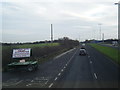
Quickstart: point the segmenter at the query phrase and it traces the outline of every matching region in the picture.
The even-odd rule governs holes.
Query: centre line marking
[[[58,79],[56,76],[55,81]]]
[[[63,69],[60,71],[63,72]]]
[[[64,69],[66,68],[65,66]]]
[[[60,73],[57,75],[60,76],[62,74]]]
[[[92,61],[89,62],[92,64]]]
[[[95,72],[94,75],[97,80],[97,76]]]
[[[52,82],[49,87],[50,89],[53,85],[53,84]]]
[[[29,85],[25,85],[28,86],[33,85],[31,84],[27,84]]]

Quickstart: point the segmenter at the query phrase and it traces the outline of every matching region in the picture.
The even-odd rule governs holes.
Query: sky
[[[53,36],[54,40],[60,38],[64,37],[68,37],[71,39],[83,41],[87,39],[98,39],[102,38],[103,33],[104,35],[104,39],[109,39],[114,38],[112,39],[118,38],[118,6],[113,3],[115,3],[119,1],[117,0],[69,0],[6,0],[5,0],[0,1],[0,26],[0,30],[1,38],[1,42],[12,42],[10,43],[19,42],[32,42],[39,41],[50,40],[50,25],[53,24]],[[101,35],[100,32],[100,26],[101,28]]]

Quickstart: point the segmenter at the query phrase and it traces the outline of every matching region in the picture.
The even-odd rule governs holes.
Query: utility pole
[[[79,36],[79,43],[80,41],[80,34]]]
[[[116,2],[115,5],[118,5],[118,43],[120,43],[120,0],[117,4]],[[120,49],[120,48],[119,47],[119,49]]]
[[[80,34],[79,36],[79,46],[80,44]]]
[[[51,43],[53,43],[53,27],[51,23]]]
[[[103,24],[99,23],[101,24],[97,24],[100,26],[99,29],[100,41],[101,39],[101,25]]]
[[[104,33],[102,33],[102,40],[104,43]]]

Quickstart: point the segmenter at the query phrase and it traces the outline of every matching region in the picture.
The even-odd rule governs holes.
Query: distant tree
[[[85,41],[85,43],[89,43],[90,42],[87,38]]]
[[[64,38],[59,38],[58,41],[63,47],[69,48],[73,48],[75,46],[79,45],[79,41],[70,39],[67,37],[62,37]]]

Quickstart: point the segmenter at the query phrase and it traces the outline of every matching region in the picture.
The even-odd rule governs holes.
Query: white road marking
[[[58,79],[56,76],[55,81]]]
[[[30,85],[25,85],[28,86]]]
[[[65,71],[63,70],[62,68],[61,72]]]
[[[30,81],[33,82],[35,80]]]
[[[23,80],[20,81],[15,84],[16,85],[22,82]]]
[[[67,63],[66,66],[68,65],[73,58],[77,52],[77,49],[76,51]]]
[[[67,67],[67,64],[66,65]]]
[[[53,84],[52,82],[49,86],[50,89],[53,85]]]
[[[66,68],[65,66],[64,69]]]
[[[72,57],[71,57],[69,61],[71,61],[73,57],[74,57],[77,52],[77,49],[76,51]]]
[[[3,85],[6,86],[16,85],[22,82],[24,80],[21,80],[17,82],[9,85]]]
[[[70,63],[70,59],[67,63],[68,65]]]
[[[60,76],[62,74],[60,73],[57,75]]]
[[[95,72],[94,75],[97,80],[97,76]]]
[[[33,84],[28,84],[25,86],[29,86]]]
[[[47,84],[49,82],[47,81],[44,83]]]
[[[63,53],[55,57],[54,59],[56,59],[70,52],[74,50],[75,48],[71,49],[70,50]]]
[[[92,61],[89,62],[92,64]]]
[[[58,58],[67,53],[75,49],[77,48],[75,48],[73,49],[68,51],[54,58],[54,59]],[[77,50],[67,63],[66,66],[67,66],[74,56],[77,52]],[[52,82],[49,86],[50,89],[53,85],[53,84]],[[57,76],[54,80],[56,81],[58,78]],[[65,70],[63,69],[60,71],[63,72]],[[60,76],[62,74],[60,73],[57,75]],[[65,65],[64,68],[66,68]]]
[[[90,56],[87,57],[90,58]]]

